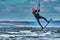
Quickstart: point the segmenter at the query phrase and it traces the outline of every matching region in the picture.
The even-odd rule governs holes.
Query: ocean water
[[[50,24],[44,30],[40,31],[39,29],[41,28],[38,27],[38,24],[36,22],[26,22],[26,21],[25,22],[8,22],[13,24],[17,24],[14,26],[14,25],[9,25],[7,24],[7,25],[6,24],[0,24],[0,40],[60,40],[60,27],[59,26],[60,26],[60,21],[53,21],[53,22],[50,22]],[[19,25],[20,24],[23,23],[23,25],[24,27],[23,27]],[[19,25],[19,27],[17,26],[16,25]],[[27,25],[28,27],[24,26]],[[21,27],[22,27],[22,30],[21,30]],[[33,31],[34,28],[35,30]],[[44,24],[44,22],[42,22]],[[38,29],[37,31],[36,29]],[[31,25],[29,26],[29,25]],[[25,28],[27,28],[25,29]],[[37,28],[35,29],[35,28]],[[31,27],[30,27],[31,26]],[[35,26],[35,27],[34,26]],[[30,29],[29,28],[30,28]],[[28,30],[29,29],[29,30]]]

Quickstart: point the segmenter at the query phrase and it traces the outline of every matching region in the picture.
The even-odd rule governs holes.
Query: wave
[[[0,34],[0,37],[6,37],[4,38],[11,37],[30,37],[28,36],[33,37],[35,36],[36,37],[40,36],[38,37],[43,37],[47,35],[50,35],[51,33],[51,31],[45,32],[46,33],[42,32],[38,32],[40,33],[34,32],[30,32],[29,30],[27,34],[26,32],[28,31],[23,30],[25,31],[17,32],[5,32],[8,34]]]
[[[20,21],[22,22],[18,21],[4,21],[2,22],[2,20],[0,23],[0,27],[40,27],[38,23],[35,21]],[[60,21],[51,21],[48,25],[47,27],[60,27]],[[46,23],[45,21],[41,21],[41,22],[43,26],[47,24]]]

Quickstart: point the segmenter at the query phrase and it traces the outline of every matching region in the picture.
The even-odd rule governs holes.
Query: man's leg
[[[37,21],[43,30],[43,27],[40,22],[38,18]]]
[[[43,19],[48,23],[50,22],[44,17],[40,16],[39,18]]]

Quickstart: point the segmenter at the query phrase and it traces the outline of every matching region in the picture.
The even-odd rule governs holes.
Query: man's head
[[[33,7],[32,10],[32,12],[40,12],[40,9],[36,9],[36,11]]]
[[[32,8],[32,12],[35,12],[35,10],[36,9]]]

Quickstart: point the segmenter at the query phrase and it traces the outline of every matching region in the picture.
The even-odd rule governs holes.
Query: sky
[[[33,14],[32,15],[32,10],[30,9],[35,8],[36,9],[37,8],[38,0],[0,0],[0,21],[35,21],[36,20]],[[48,19],[48,20],[52,18],[54,22],[56,19],[56,21],[60,20],[60,0],[40,0],[41,5],[40,6],[41,12],[39,12],[40,15]]]

